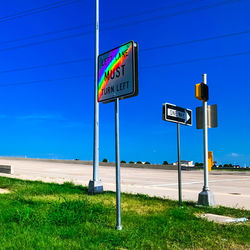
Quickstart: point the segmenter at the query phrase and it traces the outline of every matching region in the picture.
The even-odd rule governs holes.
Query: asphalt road
[[[79,164],[66,163],[62,163],[47,161],[19,160],[0,159],[0,165],[11,165],[14,169],[14,174],[10,175],[0,173],[1,176],[32,180],[41,180],[47,182],[51,182],[62,183],[68,181],[87,186],[89,181],[92,177],[92,166]],[[121,168],[121,188],[122,192],[133,193],[139,193],[168,198],[178,200],[178,194],[177,171],[171,170],[151,169],[129,168]],[[244,208],[250,210],[250,172],[239,172],[217,171],[213,171],[209,175],[209,185],[210,189],[214,194],[216,205],[220,205],[238,208]],[[182,188],[183,200],[197,201],[199,192],[201,192],[203,185],[203,171],[182,171]],[[115,168],[110,166],[101,166],[99,173],[100,178],[103,184],[104,190],[108,190],[115,191]]]

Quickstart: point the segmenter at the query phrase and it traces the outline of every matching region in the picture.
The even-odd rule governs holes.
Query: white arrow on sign
[[[191,118],[188,112],[187,111],[186,109],[185,113],[186,111],[186,117],[185,122],[188,122],[190,119]]]

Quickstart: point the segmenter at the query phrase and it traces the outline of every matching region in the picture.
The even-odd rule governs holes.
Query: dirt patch
[[[10,191],[6,189],[1,189],[0,187],[0,194],[9,193]]]

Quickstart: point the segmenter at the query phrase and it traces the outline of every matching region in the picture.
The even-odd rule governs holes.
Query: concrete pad
[[[208,221],[212,221],[216,223],[227,223],[238,222],[237,219],[236,219],[232,217],[219,215],[213,214],[211,214],[207,213],[209,214],[205,214],[197,215],[203,219],[207,219]],[[243,221],[238,221],[241,222]]]

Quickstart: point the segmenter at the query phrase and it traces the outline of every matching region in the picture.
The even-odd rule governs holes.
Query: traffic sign
[[[186,125],[192,126],[192,110],[183,108],[172,104],[166,103],[164,104],[163,105],[163,120],[167,121],[181,124]]]
[[[138,47],[137,43],[131,41],[123,45],[107,52],[98,56],[98,102],[108,102],[116,100],[117,98],[122,99],[138,95]]]
[[[192,126],[192,110],[179,107],[173,104],[165,103],[162,110],[163,111],[162,116],[163,120],[172,122],[177,123],[177,136],[178,164],[178,187],[179,201],[179,205],[182,206],[182,197],[181,178],[181,166],[180,161],[181,163],[180,150],[180,124]]]
[[[217,110],[217,104],[213,104],[215,105],[208,105],[207,110],[207,127],[210,128],[214,128],[218,127]],[[203,129],[204,125],[204,111],[202,106],[196,108],[196,128],[199,129]]]

